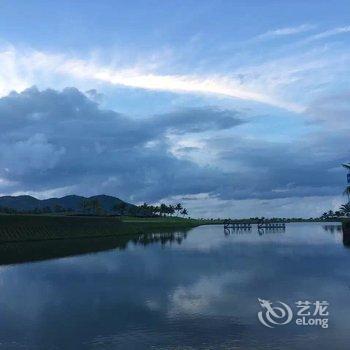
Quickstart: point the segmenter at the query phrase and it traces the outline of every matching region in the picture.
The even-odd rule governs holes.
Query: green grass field
[[[179,217],[156,218],[115,217],[66,216],[57,215],[0,215],[0,242],[27,241],[54,239],[80,238],[87,237],[100,237],[120,235],[128,235],[148,233],[159,233],[174,230],[186,229],[208,223],[206,221],[178,218]]]

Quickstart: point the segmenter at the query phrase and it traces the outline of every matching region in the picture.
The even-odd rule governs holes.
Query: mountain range
[[[140,209],[134,205],[126,202],[116,197],[105,195],[99,195],[90,197],[86,197],[74,195],[70,195],[59,198],[50,198],[41,200],[28,195],[22,195],[18,196],[4,196],[0,197],[0,205],[1,211],[12,210],[19,212],[62,212],[66,211],[82,213],[87,211],[87,207],[91,206],[91,203],[98,203],[98,209],[108,213],[112,213],[122,215],[137,214]]]

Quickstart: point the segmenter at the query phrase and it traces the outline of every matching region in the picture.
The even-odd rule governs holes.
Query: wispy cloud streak
[[[346,26],[344,27],[340,27],[328,30],[314,35],[310,37],[309,36],[309,40],[318,40],[322,39],[336,35],[350,32],[350,26]]]
[[[304,110],[303,106],[281,100],[276,97],[242,85],[240,81],[226,75],[176,75],[158,74],[138,66],[128,69],[119,69],[114,67],[99,64],[92,60],[85,60],[72,58],[61,55],[48,54],[43,52],[34,51],[28,52],[18,52],[13,48],[0,54],[0,94],[8,93],[9,86],[13,89],[24,88],[36,83],[32,79],[33,75],[38,76],[58,75],[83,80],[91,80],[115,85],[150,90],[197,94],[206,94],[219,95],[237,99],[248,100],[261,103],[296,112],[300,112]],[[12,80],[12,86],[4,83]]]
[[[266,39],[270,38],[287,36],[307,32],[315,28],[315,26],[310,24],[304,24],[294,27],[286,27],[268,31],[258,36],[259,39]]]

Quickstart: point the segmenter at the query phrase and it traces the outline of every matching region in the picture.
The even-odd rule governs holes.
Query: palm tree
[[[188,214],[188,212],[186,208],[183,208],[181,212],[181,213],[183,216],[187,216]]]
[[[343,214],[347,216],[349,216],[350,214],[350,202],[348,203],[347,203],[343,205],[341,205],[340,210],[342,213]]]
[[[141,210],[141,214],[145,216],[154,216],[157,212],[158,211],[157,207],[153,206],[154,205],[149,205],[145,202],[140,206],[139,207]]]
[[[139,207],[142,209],[147,210],[149,207],[149,205],[145,202]]]
[[[173,205],[169,205],[167,211],[172,217],[175,212],[175,207]]]
[[[183,208],[181,204],[182,203],[177,203],[179,204],[176,204],[175,208],[174,208],[177,213],[180,213],[181,212]]]
[[[153,215],[158,216],[156,215],[160,215],[160,207],[156,205],[157,206],[153,206]]]
[[[326,212],[324,212],[321,217],[321,218],[325,220],[326,218],[327,220],[328,214],[327,212]]]
[[[328,217],[333,217],[334,216],[334,212],[331,210],[329,210],[327,214],[328,214]]]
[[[160,206],[160,211],[159,209],[160,215],[161,217],[163,213],[165,215],[166,215],[168,208],[165,204],[162,203]]]

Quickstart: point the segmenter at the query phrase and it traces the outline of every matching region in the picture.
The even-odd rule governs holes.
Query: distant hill
[[[116,197],[105,195],[99,195],[90,197],[86,197],[74,195],[70,195],[60,198],[52,198],[41,200],[31,196],[25,195],[19,196],[4,196],[0,197],[0,211],[12,210],[18,212],[32,212],[36,213],[63,212],[70,212],[91,214],[97,212],[121,215],[138,215],[143,216],[143,213],[141,209],[134,205],[123,201]],[[115,206],[117,206],[117,210],[115,210]]]

